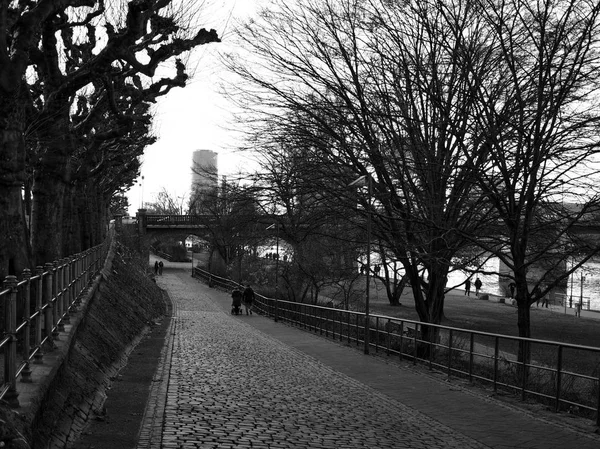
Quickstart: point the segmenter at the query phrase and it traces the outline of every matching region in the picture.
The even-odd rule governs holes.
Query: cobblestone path
[[[245,319],[263,319],[258,317],[237,317],[229,315],[210,296],[211,290],[201,287],[186,273],[173,272],[160,277],[160,285],[167,289],[175,307],[168,386],[166,390],[161,444],[154,438],[148,447],[175,448],[421,448],[481,448],[485,446],[389,398],[246,324]]]

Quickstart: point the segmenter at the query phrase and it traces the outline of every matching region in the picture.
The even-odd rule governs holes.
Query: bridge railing
[[[0,305],[3,309],[4,323],[4,333],[0,345],[4,368],[2,380],[0,384],[0,397],[14,407],[19,406],[16,384],[19,375],[22,382],[32,382],[30,363],[41,364],[45,353],[52,351],[55,347],[54,341],[70,321],[70,314],[77,310],[83,296],[93,278],[102,268],[107,253],[108,241],[100,245],[75,255],[36,267],[34,274],[28,269],[23,270],[20,282],[17,277],[10,275],[5,278],[0,293]]]
[[[416,321],[374,314],[370,314],[369,348],[400,360],[405,359],[445,372],[449,376],[460,377],[490,385],[495,392],[500,389],[521,395],[521,399],[532,398],[552,405],[555,411],[563,410],[574,411],[589,418],[595,418],[596,425],[600,425],[600,348],[523,338],[422,323]],[[257,294],[253,308],[259,313],[349,344],[364,345],[365,313],[270,298]],[[212,286],[229,290],[240,285],[231,280],[216,276],[196,267],[191,274]],[[439,336],[433,341],[424,340],[422,335],[434,328]],[[530,360],[519,361],[517,355],[521,347],[531,354]]]
[[[170,214],[164,215],[152,214],[154,215],[146,215],[145,219],[146,221],[146,226],[195,226],[204,224],[209,216],[199,215],[174,215]]]

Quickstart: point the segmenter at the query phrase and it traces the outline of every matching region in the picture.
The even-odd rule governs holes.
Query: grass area
[[[445,315],[442,325],[485,332],[495,333],[513,336],[518,336],[517,317],[517,308],[506,304],[477,300],[474,296],[466,297],[460,292],[456,293],[452,292],[446,295],[444,307]],[[600,347],[600,315],[596,318],[577,317],[562,312],[539,308],[534,305],[531,309],[531,328],[532,338],[582,345]],[[402,306],[398,307],[390,306],[383,287],[376,288],[371,287],[371,313],[419,321],[415,309],[411,289],[407,287],[401,299]]]

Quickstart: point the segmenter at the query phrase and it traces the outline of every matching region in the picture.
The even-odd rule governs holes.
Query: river
[[[573,303],[583,300],[585,309],[589,300],[591,310],[600,310],[600,259],[596,259],[585,264],[582,268],[575,271],[569,278],[566,289],[558,292],[564,294],[567,298],[572,297]],[[503,296],[507,295],[500,284],[498,274],[492,275],[480,275],[483,284],[482,291],[486,293]],[[448,286],[461,284],[466,278],[466,273],[459,271],[454,271],[449,277]],[[492,258],[483,266],[483,271],[497,271],[499,266],[499,260],[496,258]]]

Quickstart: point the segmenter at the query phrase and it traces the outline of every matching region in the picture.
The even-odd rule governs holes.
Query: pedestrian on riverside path
[[[159,271],[159,264],[158,260],[156,261],[155,262],[154,267],[154,271],[155,275],[157,275]]]
[[[514,282],[512,282],[509,284],[510,296],[511,299],[515,297],[514,296],[516,286]]]
[[[549,302],[549,300],[548,295],[546,295],[541,298],[542,305],[540,306],[548,308]]]
[[[163,271],[163,269],[164,265],[162,261],[161,262],[160,260],[158,269],[159,271],[159,275],[162,275]]]
[[[539,307],[539,304],[542,299],[541,296],[541,292],[539,286],[537,286],[532,290],[531,295],[532,298],[536,298],[536,307]],[[542,305],[543,307],[543,302]]]
[[[471,286],[471,280],[469,279],[468,278],[465,282],[465,295],[470,296]]]
[[[246,315],[250,314],[251,315],[252,314],[252,310],[253,302],[255,298],[255,295],[253,290],[250,285],[251,284],[248,284],[245,289],[243,293],[243,301],[246,313]]]
[[[482,282],[479,277],[477,277],[474,283],[475,288],[475,292],[476,296],[479,296],[479,292],[482,286]]]
[[[232,308],[231,313],[237,315],[241,314],[241,307],[243,294],[241,290],[240,290],[236,288],[232,291],[231,297],[232,295]]]

